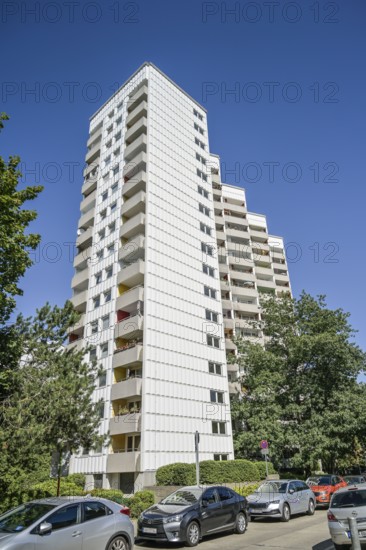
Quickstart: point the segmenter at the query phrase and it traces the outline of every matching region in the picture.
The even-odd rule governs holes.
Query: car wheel
[[[290,510],[289,505],[285,503],[283,507],[281,519],[281,521],[286,522],[288,522],[290,519]]]
[[[315,511],[315,505],[313,499],[310,499],[309,502],[308,506],[307,515],[311,516],[314,515]]]
[[[244,534],[247,528],[247,520],[246,516],[243,512],[239,512],[236,519],[235,529],[235,533],[240,534]]]
[[[334,542],[334,546],[335,550],[345,550],[350,548],[350,547],[346,545],[342,545],[336,544]]]
[[[125,537],[121,536],[117,536],[110,542],[107,548],[107,550],[129,550],[130,546],[128,542]]]
[[[197,545],[199,541],[200,537],[200,528],[197,522],[193,521],[188,524],[188,525],[186,529],[186,546],[191,547],[193,547]]]

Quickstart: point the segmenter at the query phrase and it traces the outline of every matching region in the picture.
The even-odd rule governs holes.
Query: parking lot
[[[294,517],[287,523],[283,523],[277,520],[270,518],[265,518],[249,523],[247,532],[243,535],[237,535],[233,534],[207,537],[199,545],[199,550],[216,550],[219,548],[223,548],[231,550],[258,550],[259,548],[267,550],[334,550],[334,547],[329,537],[329,533],[327,523],[327,512],[324,510],[316,510],[315,515],[311,517],[307,516],[300,516]],[[170,544],[156,544],[144,543],[136,543],[143,548],[165,549],[172,548]]]

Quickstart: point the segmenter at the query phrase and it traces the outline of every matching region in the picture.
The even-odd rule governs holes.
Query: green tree
[[[40,241],[40,236],[35,234],[26,234],[25,232],[29,225],[37,216],[35,211],[22,208],[25,202],[36,198],[43,188],[42,186],[32,186],[19,190],[18,185],[21,174],[18,168],[20,160],[18,156],[11,156],[7,162],[0,156],[0,325],[4,324],[9,318],[15,306],[15,296],[23,294],[18,285],[19,279],[23,276],[27,268],[33,264],[28,251],[36,249]],[[0,113],[0,130],[4,128],[3,121],[9,119],[5,113]]]
[[[97,374],[95,365],[83,361],[84,351],[77,352],[64,348],[69,328],[75,325],[79,316],[73,309],[71,302],[67,302],[63,308],[52,307],[48,304],[37,311],[35,317],[26,319],[20,315],[12,328],[12,341],[16,343],[17,349],[9,367],[2,376],[9,390],[5,399],[0,402],[0,452],[0,493],[2,497],[2,508],[14,504],[20,500],[27,484],[45,479],[49,475],[50,455],[55,450],[73,452],[82,447],[90,448],[101,443],[104,439],[98,435],[100,420],[100,404],[91,402],[91,398]]]
[[[263,328],[267,339],[264,347],[240,339],[236,341],[240,356],[234,359],[240,364],[243,373],[243,395],[233,398],[232,411],[235,428],[234,441],[237,457],[251,457],[257,455],[259,439],[267,439],[270,443],[270,455],[278,468],[284,458],[291,458],[292,465],[309,471],[317,468],[318,459],[322,459],[323,469],[332,470],[344,460],[351,460],[360,444],[365,449],[365,424],[366,416],[363,405],[366,395],[365,385],[357,382],[357,376],[365,370],[366,358],[365,353],[351,341],[354,332],[348,321],[349,314],[340,309],[327,309],[324,296],[314,298],[304,292],[297,301],[285,295],[280,298],[271,297],[262,301],[264,323]]]

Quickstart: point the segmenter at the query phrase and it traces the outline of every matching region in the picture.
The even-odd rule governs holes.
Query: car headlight
[[[144,515],[145,514],[141,513],[138,519],[139,521],[143,521],[144,517]]]
[[[182,514],[178,514],[178,515],[167,517],[163,519],[163,523],[167,524],[168,523],[179,522],[182,520],[183,516]]]
[[[274,501],[270,501],[269,505],[270,503],[270,505],[274,504],[278,504],[282,501],[280,500],[272,500]]]

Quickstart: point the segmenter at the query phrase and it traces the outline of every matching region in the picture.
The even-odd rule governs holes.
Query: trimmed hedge
[[[259,462],[254,462],[258,470],[260,475],[260,479],[265,479],[266,477],[266,465],[264,461],[257,461]],[[268,473],[269,475],[273,474],[277,474],[276,470],[275,470],[273,465],[271,462],[267,462],[268,468]]]
[[[129,506],[131,511],[131,517],[138,518],[141,513],[148,508],[153,505],[155,501],[154,494],[152,491],[144,490],[142,491],[136,492],[132,498]]]
[[[121,490],[115,489],[103,489],[99,488],[101,489],[94,489],[89,492],[90,495],[96,497],[108,499],[112,501],[122,505],[122,504],[127,505],[125,501],[128,500],[124,498],[123,493]]]
[[[182,486],[195,484],[195,464],[179,463],[174,463],[158,468],[156,475],[156,484],[165,486],[172,485],[178,485]]]
[[[56,496],[57,492],[57,480],[51,480],[43,482],[33,485],[27,492],[27,500],[46,498]],[[85,494],[84,490],[80,486],[73,483],[68,482],[67,480],[61,479],[60,486],[60,496],[81,496]]]
[[[255,492],[260,485],[260,483],[256,483],[254,484],[250,484],[243,486],[239,487],[235,487],[234,490],[239,494],[245,497]]]
[[[261,478],[260,472],[256,464],[247,460],[218,461],[208,460],[200,463],[200,483],[205,484],[226,483],[252,481],[259,481]],[[170,485],[192,485],[196,483],[195,472],[195,464],[175,463],[158,468],[156,475],[156,484],[165,486]]]

